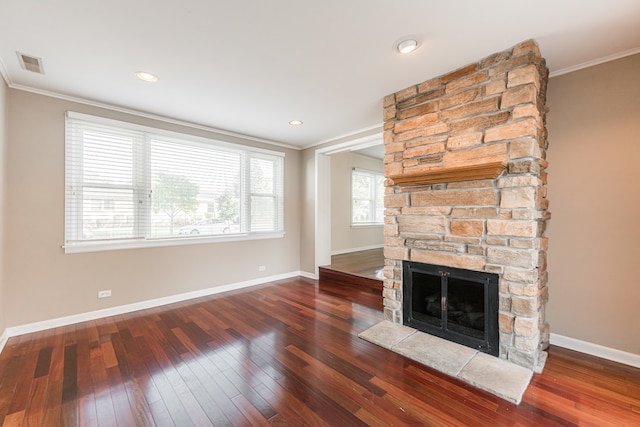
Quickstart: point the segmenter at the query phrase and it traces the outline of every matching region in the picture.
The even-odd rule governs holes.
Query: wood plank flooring
[[[420,426],[490,426],[565,426],[569,425],[624,426],[640,425],[640,370],[553,346],[543,374],[535,375],[519,407],[356,337],[358,333],[381,320],[381,311],[358,303],[358,288],[326,285],[322,291],[315,280],[296,278],[195,300],[11,338],[0,356],[0,426],[199,426],[218,425],[247,426]]]

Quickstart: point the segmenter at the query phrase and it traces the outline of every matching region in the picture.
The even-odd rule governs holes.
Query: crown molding
[[[300,149],[304,150],[310,148],[316,147],[325,144],[329,144],[338,142],[344,140],[348,142],[356,139],[373,138],[379,136],[374,134],[370,135],[366,135],[362,136],[361,134],[367,133],[378,129],[381,134],[383,130],[383,123],[379,123],[374,125],[347,133],[326,139],[322,141],[305,146]]]
[[[201,130],[227,136],[270,145],[296,150],[301,150],[301,148],[280,142],[261,138],[208,126],[155,114],[133,109],[122,107],[78,97],[67,95],[60,93],[31,87],[14,83],[7,79],[3,70],[3,66],[0,62],[0,71],[5,79],[9,88],[63,100],[100,108],[158,121],[170,124],[188,127],[194,129]]]
[[[608,62],[623,58],[629,56],[640,53],[640,47],[636,48],[627,50],[603,57],[597,58],[593,60],[551,72],[549,75],[550,78],[573,72],[598,65]]]

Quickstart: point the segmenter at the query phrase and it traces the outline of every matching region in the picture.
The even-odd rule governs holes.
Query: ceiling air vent
[[[44,71],[42,63],[42,59],[37,57],[31,56],[18,52],[16,52],[18,56],[20,64],[23,69],[41,74],[44,74]]]

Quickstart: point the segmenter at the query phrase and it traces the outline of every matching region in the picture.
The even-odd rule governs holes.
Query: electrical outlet
[[[266,266],[262,265],[260,266],[258,266],[258,271],[262,272],[266,271]]]
[[[98,298],[102,298],[111,297],[111,290],[101,290],[103,291],[98,291]]]

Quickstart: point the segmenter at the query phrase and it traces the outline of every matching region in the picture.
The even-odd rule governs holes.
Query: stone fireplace
[[[550,330],[545,319],[545,305],[548,298],[546,262],[547,240],[544,236],[546,221],[550,218],[546,196],[546,149],[545,104],[548,70],[535,42],[525,41],[510,49],[495,54],[447,74],[389,95],[384,100],[384,133],[386,189],[385,204],[385,277],[383,290],[385,319],[397,324],[403,324],[403,261],[418,262],[498,274],[498,307],[499,357],[534,371],[540,371],[544,365]]]

